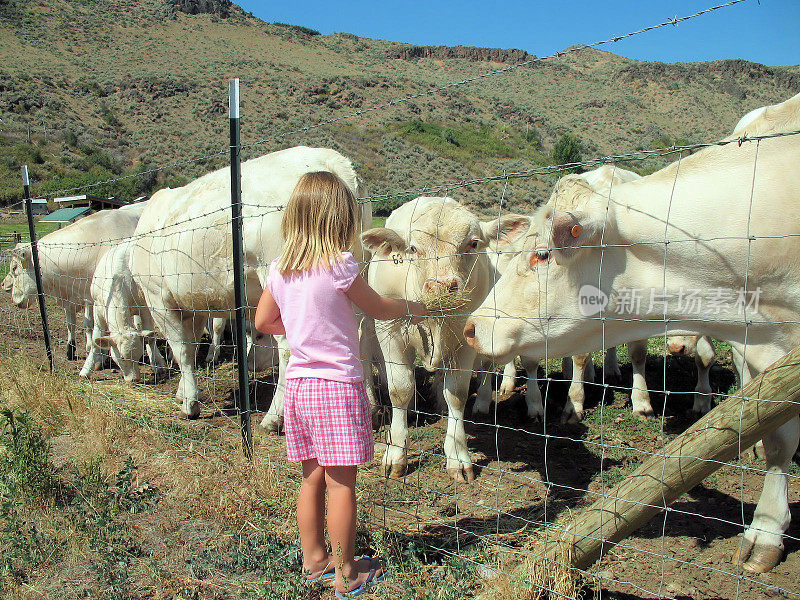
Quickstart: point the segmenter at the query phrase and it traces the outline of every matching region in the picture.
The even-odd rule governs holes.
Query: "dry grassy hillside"
[[[231,5],[226,18],[216,14],[185,14],[165,0],[0,0],[0,141],[0,202],[19,198],[18,167],[22,162],[32,165],[35,191],[41,194],[225,150],[227,139],[227,79],[236,75],[242,82],[243,141],[268,140],[248,149],[249,157],[298,143],[329,145],[354,158],[371,194],[394,192],[553,163],[552,147],[564,133],[579,136],[586,157],[722,137],[745,111],[789,97],[800,88],[799,68],[770,67],[738,60],[685,64],[644,63],[596,50],[583,50],[305,132],[289,133],[310,125],[505,66],[478,58],[513,59],[517,54],[438,52],[416,60],[396,57],[422,55],[405,44],[362,38],[344,32],[326,36],[264,22]],[[225,157],[177,165],[161,173],[132,179],[96,191],[130,197],[166,185],[177,185],[223,162]],[[506,191],[507,205],[521,210],[544,198],[554,177],[514,182]],[[452,194],[489,211],[496,206],[504,188],[498,182],[457,190]],[[640,170],[653,170],[657,164],[638,164]]]

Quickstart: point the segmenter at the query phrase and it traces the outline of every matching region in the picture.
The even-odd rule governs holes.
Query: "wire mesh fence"
[[[683,454],[678,446],[698,427],[743,431],[749,403],[779,403],[751,386],[745,394],[732,394],[798,345],[795,252],[798,149],[800,145],[800,97],[763,112],[727,138],[660,150],[632,152],[454,182],[423,183],[417,188],[361,197],[361,234],[354,251],[370,284],[381,293],[417,300],[433,292],[432,316],[422,323],[362,320],[362,356],[374,406],[376,459],[361,468],[361,510],[368,527],[406,537],[436,556],[456,556],[487,582],[487,595],[509,589],[510,597],[574,597],[594,587],[622,597],[739,598],[800,595],[792,570],[800,535],[789,517],[798,500],[796,395],[781,396],[789,412],[763,432],[763,444],[728,443],[729,456]],[[229,169],[222,169],[175,190],[161,190],[141,205],[97,213],[42,238],[38,248],[58,372],[84,378],[138,426],[159,428],[192,444],[224,445],[226,452],[239,452],[241,397],[235,363],[246,362],[252,375],[247,394],[262,426],[254,428],[253,457],[276,465],[291,481],[300,478],[297,466],[284,460],[280,432],[287,344],[248,327],[247,357],[237,357],[229,328],[235,312]],[[245,314],[250,322],[271,261],[281,252],[280,218],[298,176],[312,167],[335,172],[357,193],[359,181],[349,161],[338,153],[301,148],[271,154],[242,163]],[[1,270],[13,302],[2,304],[0,349],[45,363],[28,240],[19,235],[0,239]],[[531,214],[508,213],[502,201],[521,180],[541,174],[561,175],[548,202]],[[619,523],[600,518],[598,531],[580,533],[581,516],[598,510],[651,510],[657,515],[629,537],[614,538]],[[457,200],[461,188],[499,190],[497,214],[479,215]],[[697,488],[672,478],[674,459],[703,463],[710,473]],[[370,203],[391,198],[406,199],[381,227],[373,227]],[[656,500],[633,499],[631,484],[648,463]],[[623,168],[667,158],[673,162],[645,178]],[[718,420],[727,406],[734,406],[733,422]],[[368,109],[395,106],[413,96]],[[585,539],[600,549],[585,552]]]

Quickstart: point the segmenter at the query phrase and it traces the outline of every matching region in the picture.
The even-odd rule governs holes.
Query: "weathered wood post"
[[[566,544],[571,547],[571,566],[584,570],[596,561],[617,542],[625,538],[699,483],[706,477],[762,438],[800,413],[800,346],[769,367],[738,392],[733,394],[666,446],[663,451],[646,460],[638,469],[582,512],[567,525],[560,539],[552,539],[536,552],[547,560],[563,560],[559,555]]]

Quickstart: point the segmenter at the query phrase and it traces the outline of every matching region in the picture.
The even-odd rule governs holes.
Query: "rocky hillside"
[[[298,143],[333,146],[353,158],[370,194],[397,194],[395,202],[434,185],[523,170],[554,162],[553,147],[566,135],[580,146],[584,158],[722,137],[749,109],[784,99],[800,90],[800,69],[771,67],[739,60],[674,64],[639,62],[601,51],[584,49],[428,95],[421,92],[534,58],[523,50],[429,47],[362,38],[345,32],[324,36],[304,27],[262,22],[227,0],[0,0],[0,202],[8,203],[20,198],[19,164],[31,165],[36,193],[45,195],[122,175],[146,173],[94,190],[124,198],[150,192],[162,185],[177,185],[224,163],[228,133],[227,86],[229,77],[241,78],[242,132],[249,157]],[[523,211],[546,196],[555,176],[490,183],[454,189],[450,194],[489,212],[501,202]],[[415,99],[374,110],[367,109],[418,93]],[[658,162],[630,165],[644,173],[658,168]],[[332,123],[307,130],[307,126],[320,122]],[[152,167],[167,164],[167,169],[151,172]]]

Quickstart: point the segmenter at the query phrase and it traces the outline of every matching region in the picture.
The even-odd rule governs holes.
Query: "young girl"
[[[297,517],[303,555],[303,567],[308,584],[333,579],[338,599],[358,596],[385,578],[385,564],[382,558],[355,557],[356,509],[355,482],[358,465],[372,460],[374,449],[371,422],[371,408],[365,393],[359,351],[358,324],[352,303],[375,319],[391,319],[409,315],[416,323],[427,313],[422,304],[379,296],[359,275],[360,267],[347,250],[355,240],[359,212],[356,199],[340,178],[330,172],[315,172],[302,176],[287,203],[280,227],[285,243],[282,255],[273,262],[255,314],[255,328],[267,334],[285,334],[292,352],[286,371],[284,426],[289,460],[302,462],[303,479],[297,503]],[[325,491],[328,495],[327,522],[332,551],[328,552],[324,537]]]

